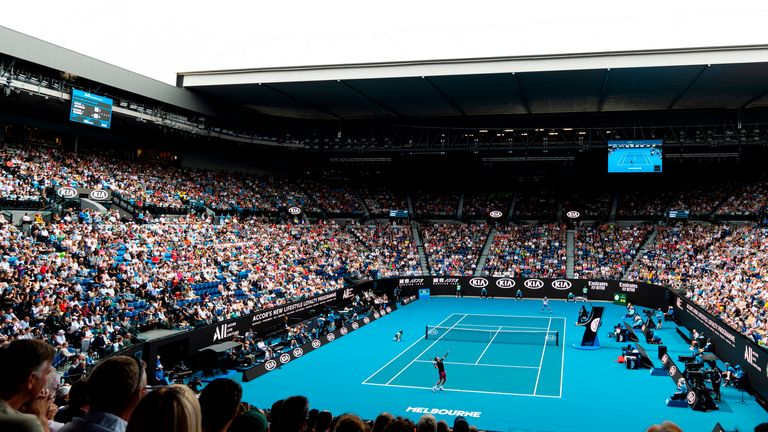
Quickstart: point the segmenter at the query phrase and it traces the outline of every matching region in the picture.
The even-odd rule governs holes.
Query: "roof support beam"
[[[527,114],[531,115],[531,110],[529,105],[528,102],[527,97],[523,89],[518,77],[516,73],[513,72],[512,74],[519,94],[524,108]]]
[[[372,103],[389,112],[398,118],[402,118],[404,116],[389,106],[377,100],[353,86],[353,85],[344,80],[339,80],[338,82],[344,85],[353,91],[358,94]]]
[[[667,108],[667,110],[671,110],[687,92],[696,82],[710,66],[709,64],[703,66],[699,72],[683,90],[677,96],[670,104]]]
[[[764,97],[768,96],[768,90],[766,90],[753,97],[746,102],[741,106],[741,109],[748,109],[751,105],[759,100],[763,99]]]
[[[606,89],[608,84],[610,72],[610,68],[607,68],[605,71],[602,84],[599,100],[597,108],[597,112],[602,112],[605,100],[606,94]]]
[[[304,101],[292,95],[278,89],[269,84],[262,84],[262,86],[272,91],[290,99],[304,106],[330,116],[337,120],[342,120],[342,118],[338,115],[329,110],[315,106]]]
[[[431,85],[431,86],[449,105],[463,116],[467,116],[466,115],[465,111],[456,103],[450,98],[429,79],[429,77],[424,77],[424,80]]]

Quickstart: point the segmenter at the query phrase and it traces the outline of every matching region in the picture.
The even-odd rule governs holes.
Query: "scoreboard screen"
[[[658,173],[662,172],[662,140],[625,140],[623,141],[613,140],[608,142],[608,173]]]
[[[70,120],[79,123],[105,128],[110,128],[112,113],[113,100],[109,98],[81,91],[77,89],[73,89],[70,116]]]

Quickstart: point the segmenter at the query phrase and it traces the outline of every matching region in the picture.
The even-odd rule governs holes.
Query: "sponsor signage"
[[[437,277],[433,277],[432,280],[432,285],[436,286],[439,285],[453,286],[454,288],[458,283],[459,285],[460,279],[458,278],[449,278]]]
[[[496,211],[491,211],[489,214],[490,217],[496,219],[500,218],[504,215],[503,214],[501,211],[495,210]]]
[[[302,213],[302,209],[298,207],[294,206],[289,208],[288,209],[289,214],[294,215],[298,215]]]
[[[536,290],[544,287],[544,283],[542,280],[538,279],[528,279],[522,284],[527,288]]]
[[[89,198],[93,200],[100,201],[102,201],[109,200],[110,196],[109,192],[105,190],[92,190],[89,194]]]
[[[469,411],[452,409],[438,408],[416,407],[408,406],[405,410],[406,413],[426,414],[430,414],[436,416],[445,416],[453,418],[460,416],[465,417],[480,418],[482,413],[481,411]]]
[[[73,199],[79,197],[79,193],[75,188],[69,187],[60,187],[56,192],[59,197],[67,199]]]
[[[566,214],[567,217],[573,219],[579,218],[581,216],[580,212],[576,211],[568,211]]]
[[[327,293],[308,299],[299,301],[284,305],[278,306],[253,314],[251,320],[251,326],[256,327],[264,323],[272,320],[299,313],[318,306],[337,301],[339,296],[343,298],[344,290],[340,290],[337,292]]]
[[[572,288],[573,284],[568,280],[563,279],[559,279],[551,282],[553,288],[557,289],[558,290],[567,290]]]
[[[479,277],[477,277],[470,279],[469,284],[469,285],[476,288],[481,288],[485,287],[489,285],[489,283],[488,279]]]
[[[504,289],[508,289],[513,288],[516,284],[515,280],[510,278],[501,278],[496,280],[495,285],[500,288]]]
[[[237,328],[237,322],[231,322],[217,325],[212,339],[212,342],[222,341],[234,339],[236,337],[240,334]]]
[[[294,349],[288,352],[283,353],[276,359],[272,359],[257,365],[243,372],[242,381],[247,382],[257,378],[277,368],[281,365],[286,364],[322,346],[332,342],[341,337],[373,321],[375,319],[372,315],[353,322],[349,327],[343,326],[319,339],[314,339],[310,342]]]

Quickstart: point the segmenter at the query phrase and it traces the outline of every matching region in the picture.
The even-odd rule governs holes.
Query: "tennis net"
[[[443,340],[477,342],[493,342],[515,344],[540,345],[544,343],[557,346],[559,345],[559,331],[535,330],[520,330],[484,329],[432,326],[426,326],[426,334],[425,339],[430,340]]]

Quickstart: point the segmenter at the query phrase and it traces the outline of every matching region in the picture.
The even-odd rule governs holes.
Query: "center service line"
[[[549,324],[547,329],[547,333],[545,334],[544,345],[541,356],[538,373],[537,374],[536,382],[533,394],[536,395],[537,390],[541,371],[543,364],[544,357],[547,345],[547,339],[551,324],[551,319],[550,317]]]
[[[498,328],[493,336],[485,348],[482,352],[479,357],[475,363],[476,366],[480,361],[497,336],[501,330],[502,328],[503,327],[498,327]]]
[[[406,367],[401,370],[385,384],[388,385],[417,360],[426,352],[448,333],[468,315],[464,314],[461,318],[448,329],[444,334],[439,337],[431,344],[412,360]]]

